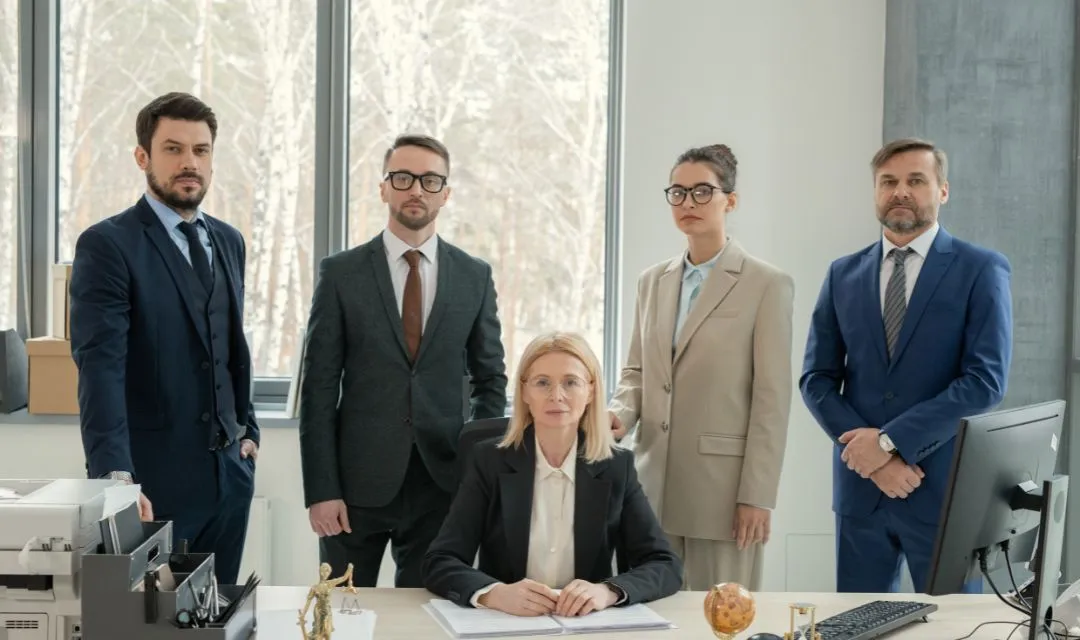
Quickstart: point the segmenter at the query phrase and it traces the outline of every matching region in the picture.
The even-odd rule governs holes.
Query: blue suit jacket
[[[184,270],[190,268],[144,197],[134,207],[89,227],[77,240],[70,289],[70,319],[72,354],[79,370],[80,422],[89,478],[96,478],[113,471],[131,471],[154,506],[155,516],[212,504],[217,500],[217,459],[208,452],[215,422],[204,423],[201,415],[214,412],[212,367],[206,367],[210,350],[198,328],[195,304]],[[232,304],[231,361],[238,423],[247,429],[242,437],[259,442],[259,431],[251,405],[251,358],[242,328],[245,252],[244,241],[238,230],[210,216],[204,216],[217,259],[221,261]]]
[[[833,459],[833,508],[839,515],[862,516],[871,513],[885,497],[871,480],[862,478],[839,459],[843,448],[836,440],[847,430],[869,426],[885,430],[906,462],[919,465],[926,473],[922,485],[905,500],[912,516],[930,524],[938,520],[952,459],[954,439],[960,418],[985,412],[1000,402],[1005,393],[1011,357],[1012,323],[1009,262],[1003,255],[954,238],[941,227],[918,275],[891,363],[887,355],[880,299],[881,241],[831,264],[812,317],[800,386],[806,406],[835,444]]]

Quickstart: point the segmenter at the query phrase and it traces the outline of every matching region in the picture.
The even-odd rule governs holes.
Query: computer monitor
[[[1059,400],[965,418],[960,422],[955,442],[954,456],[935,544],[926,591],[930,596],[960,592],[967,579],[983,574],[995,592],[1001,593],[989,576],[1002,545],[1034,529],[1039,528],[1036,561],[1029,566],[1035,575],[1035,589],[1029,605],[1031,610],[1030,639],[1049,637],[1046,630],[1052,619],[1051,611],[1056,597],[1061,556],[1068,482],[1067,476],[1056,476],[1055,471],[1066,403]]]

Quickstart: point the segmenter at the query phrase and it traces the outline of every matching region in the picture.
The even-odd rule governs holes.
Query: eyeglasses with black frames
[[[724,191],[721,187],[714,186],[708,183],[699,183],[689,188],[677,184],[664,189],[667,201],[673,206],[681,205],[685,200],[689,193],[694,203],[701,205],[708,203],[713,197],[714,191]]]
[[[433,194],[441,192],[447,183],[447,177],[439,174],[431,173],[427,173],[419,175],[406,171],[393,171],[387,173],[385,178],[395,190],[402,191],[408,191],[413,185],[416,180],[420,181],[421,188],[425,191]]]

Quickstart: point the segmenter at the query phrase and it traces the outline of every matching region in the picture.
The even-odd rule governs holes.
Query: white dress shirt
[[[422,298],[422,331],[426,326],[432,307],[436,291],[438,264],[438,237],[434,233],[428,240],[416,248],[423,254],[419,264]],[[391,278],[399,313],[402,313],[404,290],[409,271],[409,265],[403,254],[414,248],[393,234],[388,228],[383,231],[383,240]]]
[[[543,454],[539,441],[536,441],[536,457],[526,573],[526,577],[554,589],[560,589],[574,579],[574,528],[575,482],[577,454],[577,437],[562,464],[557,468],[550,465]],[[474,607],[479,607],[478,599],[498,583],[479,589],[470,599]]]
[[[936,221],[930,228],[909,243],[907,247],[912,249],[913,253],[906,258],[905,267],[905,300],[909,304],[913,290],[922,267],[939,230],[939,225]],[[880,279],[880,301],[883,314],[887,284],[892,275],[894,268],[893,258],[888,254],[891,250],[898,247],[882,235],[882,261]]]

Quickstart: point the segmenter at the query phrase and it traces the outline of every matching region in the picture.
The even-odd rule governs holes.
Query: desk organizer
[[[186,640],[247,640],[252,637],[255,626],[255,595],[254,591],[233,610],[227,619],[199,628],[182,628],[175,623],[177,611],[195,609],[197,605],[196,595],[210,583],[214,570],[214,554],[190,553],[182,554],[171,551],[172,522],[167,522],[142,523],[144,541],[129,553],[110,554],[102,552],[83,555],[81,576],[82,636],[84,640]],[[175,588],[171,590],[155,590],[150,599],[146,597],[144,582],[145,573],[167,563],[175,579]],[[232,601],[243,591],[243,585],[218,585],[220,594]]]

